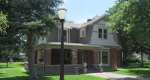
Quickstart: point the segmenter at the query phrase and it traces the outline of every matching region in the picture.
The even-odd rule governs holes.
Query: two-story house
[[[104,66],[111,66],[114,68],[121,65],[121,47],[118,45],[117,40],[115,36],[115,33],[112,32],[111,27],[110,28],[107,24],[107,21],[104,20],[104,16],[100,17],[101,16],[97,16],[92,19],[89,19],[86,23],[79,25],[81,24],[76,24],[72,22],[66,22],[65,25],[65,45],[64,43],[65,52],[64,59],[65,67],[64,69],[66,73],[71,73],[76,72],[80,73],[85,72],[100,71],[101,67]],[[52,74],[55,73],[59,73],[60,67],[59,68],[60,62],[60,53],[61,55],[60,49],[60,45],[61,29],[58,27],[51,32],[49,34],[46,38],[42,39],[39,39],[39,44],[35,46],[34,52],[32,55],[33,64],[34,72],[37,74],[44,73],[48,73]]]

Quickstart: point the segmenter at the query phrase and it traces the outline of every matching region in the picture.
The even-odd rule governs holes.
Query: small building
[[[85,23],[81,25],[77,24],[75,24],[72,22],[66,22],[65,25],[65,40],[64,49],[65,47],[64,64],[65,62],[64,70],[66,74],[69,73],[78,73],[95,72],[99,72],[101,71],[101,67],[109,66],[115,68],[116,68],[121,65],[122,56],[121,49],[120,45],[117,43],[117,39],[115,33],[112,32],[111,27],[108,26],[106,21],[104,20],[104,16],[100,17],[101,16],[97,16],[92,19],[89,20]],[[36,74],[58,74],[60,69],[60,53],[61,55],[60,48],[60,40],[61,30],[59,27],[55,29],[46,37],[42,38],[39,39],[39,44],[37,44],[34,48],[34,52],[32,55],[32,60],[34,72]]]

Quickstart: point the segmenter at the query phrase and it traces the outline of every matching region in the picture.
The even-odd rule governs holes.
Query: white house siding
[[[93,25],[92,34],[91,39],[89,44],[99,45],[106,46],[119,46],[115,40],[111,29],[107,26],[106,22],[105,22],[102,20],[98,22]],[[107,29],[108,35],[107,34],[107,39],[102,39],[98,37],[98,30],[99,28],[106,29]],[[101,26],[101,24],[105,24],[105,26]]]

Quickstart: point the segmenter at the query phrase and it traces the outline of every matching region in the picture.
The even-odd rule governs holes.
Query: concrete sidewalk
[[[109,80],[145,80],[136,76],[125,75],[113,73],[111,72],[103,72],[101,73],[93,73],[87,74],[85,75],[90,75],[94,76],[101,77],[105,78]]]

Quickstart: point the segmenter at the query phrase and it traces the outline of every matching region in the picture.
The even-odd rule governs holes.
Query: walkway
[[[95,76],[103,77],[109,80],[144,80],[140,78],[137,78],[137,76],[123,75],[110,72],[104,72],[102,73],[91,73],[86,75],[90,75]]]

